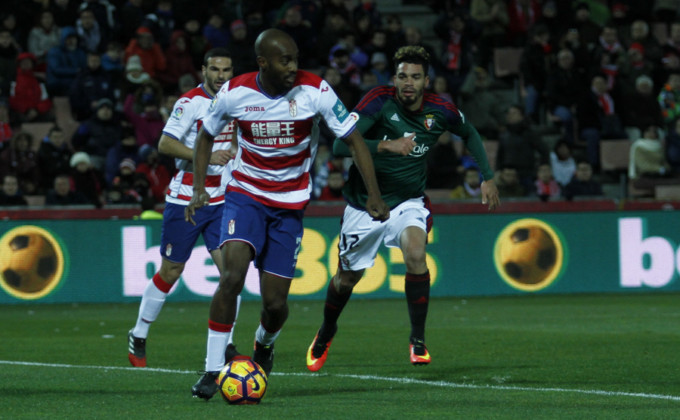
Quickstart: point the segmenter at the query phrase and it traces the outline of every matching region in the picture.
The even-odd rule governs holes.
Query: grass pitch
[[[260,406],[229,406],[217,396],[207,402],[191,398],[190,389],[204,365],[208,303],[184,303],[168,301],[157,322],[152,326],[147,347],[148,369],[133,369],[127,362],[126,334],[135,321],[138,304],[18,305],[1,308],[0,370],[0,419],[186,419],[190,418],[327,419],[667,419],[680,417],[680,296],[676,294],[647,295],[610,295],[540,296],[431,300],[426,342],[434,360],[430,366],[414,367],[408,363],[408,319],[404,300],[351,300],[344,312],[326,364],[320,373],[312,374],[304,367],[306,350],[320,323],[323,302],[291,301],[289,319],[276,345],[276,358],[267,393]],[[240,351],[249,353],[259,317],[260,302],[244,302],[235,331],[235,341]]]

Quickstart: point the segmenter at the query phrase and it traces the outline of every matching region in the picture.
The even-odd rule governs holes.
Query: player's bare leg
[[[409,340],[410,361],[414,365],[424,365],[430,363],[431,357],[425,345],[425,326],[428,309],[430,289],[430,277],[426,262],[426,254],[425,250],[427,235],[420,227],[409,226],[401,233],[401,248],[406,266],[405,287],[405,292],[411,325],[411,332]]]
[[[274,348],[274,343],[279,334],[282,327],[287,319],[289,311],[287,300],[292,279],[282,277],[269,273],[260,271],[260,288],[263,308],[261,314],[260,324],[256,332],[254,345],[253,360],[261,366],[268,376],[273,368]]]
[[[309,370],[315,372],[321,369],[327,358],[328,352],[333,338],[337,330],[337,321],[343,310],[350,298],[354,287],[359,281],[363,275],[364,270],[356,271],[346,271],[339,268],[330,282],[327,291],[327,295],[324,307],[324,320],[313,341],[308,349],[306,363]]]

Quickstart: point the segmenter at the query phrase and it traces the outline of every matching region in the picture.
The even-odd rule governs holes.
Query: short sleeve
[[[163,133],[177,140],[181,140],[190,129],[195,122],[196,104],[189,98],[180,98],[175,104],[171,113],[163,129]]]
[[[354,128],[357,120],[357,116],[349,111],[338,97],[334,91],[324,79],[319,86],[320,93],[319,98],[319,112],[332,132],[338,137],[346,137]]]
[[[223,127],[233,119],[230,117],[229,100],[230,94],[229,87],[229,83],[227,81],[213,99],[209,107],[207,114],[203,120],[203,124],[204,130],[212,136],[218,135],[222,131]]]

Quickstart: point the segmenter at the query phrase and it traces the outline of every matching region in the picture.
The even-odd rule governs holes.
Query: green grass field
[[[680,419],[680,296],[676,294],[544,296],[431,300],[426,340],[434,361],[429,366],[413,367],[408,362],[408,323],[405,303],[400,300],[354,300],[349,303],[321,374],[310,374],[305,367],[305,352],[319,325],[322,302],[291,302],[289,319],[276,345],[276,359],[265,400],[258,406],[228,406],[218,396],[207,402],[191,398],[190,390],[204,364],[208,303],[180,303],[169,300],[150,334],[147,346],[148,369],[133,369],[127,364],[126,334],[135,321],[138,304],[19,305],[2,307],[0,358],[0,419],[220,419],[224,418],[293,419],[585,419]],[[244,303],[235,332],[236,345],[244,352],[252,348],[253,333],[259,317],[259,302]]]

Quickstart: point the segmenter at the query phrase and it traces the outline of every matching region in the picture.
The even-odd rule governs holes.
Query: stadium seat
[[[23,123],[21,126],[21,131],[28,133],[33,137],[32,149],[36,151],[38,150],[42,141],[47,134],[49,132],[50,128],[54,126],[54,122],[32,122],[30,123]]]
[[[27,195],[23,197],[26,199],[26,200],[29,206],[40,206],[40,207],[44,206],[46,201],[46,197],[43,195]]]
[[[518,76],[519,74],[520,59],[522,52],[522,48],[506,47],[501,47],[493,49],[494,73],[495,78],[502,78],[510,76]]]
[[[625,137],[624,139],[604,140],[600,140],[600,166],[602,172],[608,172],[618,174],[619,179],[620,191],[621,197],[627,197],[631,191],[627,185],[627,174],[629,165],[631,141]]]
[[[79,124],[73,117],[69,99],[67,96],[57,96],[53,98],[56,121],[57,125],[62,129],[67,140],[69,143]]]
[[[667,24],[663,22],[657,22],[652,24],[651,30],[652,34],[661,45],[665,45],[667,41],[668,37],[668,31]]]
[[[678,184],[662,185],[656,185],[654,188],[654,195],[655,199],[660,200],[680,200],[680,180],[678,180]]]

